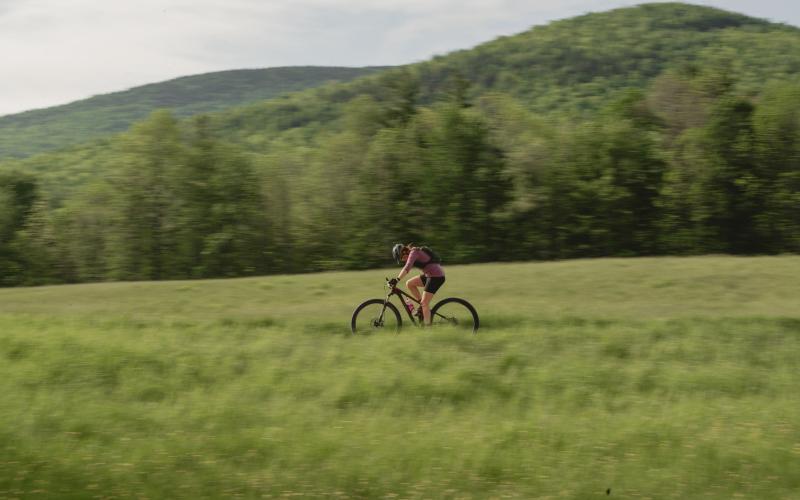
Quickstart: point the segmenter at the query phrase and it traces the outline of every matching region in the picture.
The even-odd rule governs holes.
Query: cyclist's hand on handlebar
[[[390,288],[394,289],[399,281],[397,278],[393,278],[387,281]]]

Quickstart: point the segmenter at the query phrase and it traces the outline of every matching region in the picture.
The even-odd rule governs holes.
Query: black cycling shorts
[[[445,277],[428,277],[424,275],[421,275],[421,279],[425,291],[431,294],[435,294],[438,290],[445,282]]]

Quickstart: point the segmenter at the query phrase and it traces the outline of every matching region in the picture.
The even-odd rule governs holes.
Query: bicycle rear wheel
[[[450,328],[454,330],[472,333],[476,333],[479,327],[479,318],[475,309],[470,303],[463,299],[457,298],[446,298],[435,305],[431,311],[433,326]]]
[[[368,335],[382,333],[398,333],[402,325],[402,319],[398,310],[392,303],[386,302],[382,299],[371,299],[364,302],[357,307],[354,312],[351,319],[351,330],[353,334],[364,335]]]

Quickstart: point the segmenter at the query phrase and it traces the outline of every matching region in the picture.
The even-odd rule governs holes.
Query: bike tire
[[[460,298],[453,297],[444,299],[436,304],[431,310],[432,322],[432,326],[448,326],[453,328],[471,332],[472,334],[476,334],[480,325],[478,313],[472,305],[467,301]]]
[[[355,309],[351,318],[351,332],[355,335],[367,335],[376,334],[381,332],[394,333],[398,333],[402,326],[402,318],[396,306],[390,302],[387,303],[381,319],[379,310],[383,309],[385,300],[381,299],[371,299],[362,303]]]

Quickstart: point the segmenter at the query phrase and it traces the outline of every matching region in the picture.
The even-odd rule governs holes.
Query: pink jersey
[[[403,272],[407,273],[414,266],[421,268],[424,275],[430,277],[442,277],[445,275],[442,266],[436,263],[428,263],[431,259],[428,254],[418,248],[414,248],[410,253],[403,269]]]

